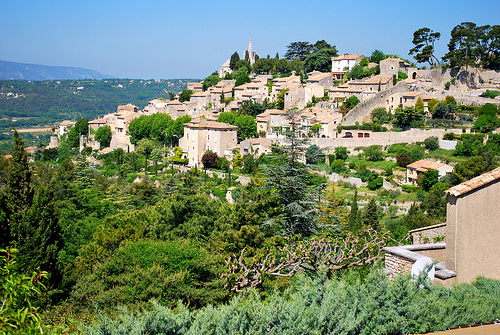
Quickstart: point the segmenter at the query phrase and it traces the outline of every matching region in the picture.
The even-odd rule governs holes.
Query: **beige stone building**
[[[86,146],[90,147],[94,150],[99,149],[100,145],[99,143],[95,141],[95,137],[93,133],[99,128],[105,126],[110,126],[112,135],[110,146],[111,149],[115,149],[120,148],[127,152],[135,151],[135,146],[130,143],[130,135],[128,135],[128,126],[132,120],[143,115],[143,113],[138,111],[137,106],[129,104],[124,106],[118,106],[117,112],[108,114],[100,119],[93,120],[88,122],[89,130],[89,134],[88,138],[80,137],[80,151]]]
[[[425,160],[420,160],[413,163],[407,165],[406,180],[407,183],[415,183],[417,179],[419,174],[422,174],[431,169],[439,171],[439,177],[452,173],[453,167],[449,165],[439,162],[431,160],[423,159]]]
[[[267,154],[272,152],[272,143],[270,139],[264,138],[254,138],[252,139],[247,139],[241,142],[239,146],[240,146],[240,154],[243,156],[251,153],[254,157],[258,157],[263,154]]]
[[[66,120],[65,120],[60,123],[59,128],[58,135],[61,136],[62,136],[68,133],[70,128],[74,126],[77,123],[72,121]]]
[[[188,159],[188,164],[193,167],[196,166],[202,167],[201,159],[204,153],[209,150],[218,154],[219,157],[223,157],[228,153],[227,151],[237,147],[237,127],[229,124],[211,121],[208,121],[203,118],[195,118],[191,122],[184,124],[184,135],[179,142],[181,148]]]
[[[334,79],[332,73],[325,73],[317,71],[316,71],[309,73],[309,77],[307,80],[307,84],[316,84],[320,85],[325,89],[330,89],[334,87]]]
[[[402,72],[408,74],[409,70],[410,64],[398,58],[388,58],[381,60],[379,65],[380,67],[380,74],[392,77],[394,75],[398,76],[398,72]]]
[[[342,80],[345,73],[351,70],[355,65],[359,64],[364,57],[363,55],[347,54],[349,55],[340,55],[336,57],[332,57],[332,74],[336,80]]]
[[[342,114],[333,112],[331,109],[311,108],[308,108],[301,113],[294,121],[300,130],[300,134],[304,137],[309,136],[312,132],[312,126],[316,124],[322,125],[316,137],[325,138],[336,138],[336,129],[340,123],[342,119]]]
[[[471,282],[479,276],[500,280],[500,268],[498,260],[500,256],[500,214],[496,209],[500,204],[500,167],[489,172],[453,187],[445,191],[447,198],[447,217],[446,226],[440,225],[418,229],[412,232],[414,243],[424,243],[404,246],[384,248],[386,252],[385,261],[387,274],[390,278],[400,273],[409,273],[415,261],[420,258],[426,256],[437,261],[435,281],[449,287],[455,283]],[[435,241],[435,236],[441,236],[444,232],[446,243],[426,243]],[[416,235],[424,235],[424,239],[416,239]]]
[[[446,191],[447,197],[447,220],[446,255],[446,267],[450,270],[456,272],[456,282],[470,282],[478,276],[484,276],[489,278],[500,279],[500,267],[499,263],[500,255],[500,213],[497,209],[500,204],[500,167],[489,172],[453,187]]]
[[[201,82],[188,82],[187,84],[187,88],[188,90],[192,90],[194,92],[202,92],[202,90],[203,86]]]

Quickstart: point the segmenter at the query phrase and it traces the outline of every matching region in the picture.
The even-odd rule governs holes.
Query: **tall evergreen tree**
[[[361,217],[358,209],[357,198],[357,190],[355,190],[355,193],[353,198],[351,202],[351,211],[349,217],[349,225],[348,230],[354,233],[355,233],[361,229]]]
[[[230,61],[229,66],[231,70],[235,71],[236,69],[236,64],[240,59],[238,52],[235,51],[232,55],[230,59]]]
[[[305,166],[298,161],[300,153],[305,150],[307,140],[303,139],[298,136],[298,129],[296,124],[291,121],[296,118],[297,114],[291,111],[288,115],[291,128],[285,132],[286,139],[286,143],[280,151],[282,155],[275,157],[276,160],[275,164],[266,166],[266,171],[268,175],[267,182],[267,186],[276,196],[281,206],[282,219],[271,222],[274,226],[277,226],[281,234],[287,236],[293,236],[300,233],[303,236],[309,236],[319,231],[319,222],[317,219],[319,212],[319,193],[323,189],[323,185],[312,189],[308,185],[307,181],[308,173]]]
[[[19,239],[23,237],[18,235],[19,233],[17,227],[21,221],[25,212],[30,206],[33,200],[33,191],[31,183],[32,175],[29,169],[28,159],[28,155],[24,149],[24,142],[17,130],[13,128],[13,135],[14,145],[11,153],[10,164],[8,171],[5,178],[5,185],[2,189],[0,196],[3,210],[3,214],[0,212],[0,221],[1,229],[0,246],[6,246],[11,244],[12,239]]]
[[[372,198],[368,204],[365,210],[363,218],[363,226],[366,228],[372,228],[380,232],[381,228],[381,227],[379,223],[378,212],[378,207],[374,198]]]

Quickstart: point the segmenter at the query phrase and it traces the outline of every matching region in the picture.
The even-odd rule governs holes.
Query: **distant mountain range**
[[[88,69],[74,67],[54,66],[50,66],[31,64],[19,63],[0,60],[0,80],[26,80],[33,81],[56,80],[60,80],[93,79],[97,80],[106,79],[112,79],[113,77]]]

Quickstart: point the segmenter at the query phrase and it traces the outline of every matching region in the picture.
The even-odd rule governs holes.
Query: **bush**
[[[383,184],[383,178],[379,176],[373,180],[368,183],[368,188],[371,190],[375,190],[381,188]]]
[[[340,159],[336,159],[338,160],[334,160],[331,165],[332,170],[337,173],[341,173],[345,171],[346,169],[344,160]]]
[[[265,298],[258,294],[249,294],[245,297],[239,296],[227,304],[195,311],[191,311],[181,304],[172,310],[154,302],[151,309],[136,313],[128,313],[118,318],[101,317],[95,324],[84,329],[84,333],[117,335],[145,329],[151,334],[322,334],[411,334],[434,332],[461,325],[491,322],[497,320],[500,303],[497,295],[500,290],[500,281],[481,277],[469,284],[458,284],[449,289],[426,281],[422,277],[412,281],[409,276],[399,276],[392,282],[381,269],[374,269],[362,280],[355,280],[348,276],[328,280],[323,272],[317,276],[299,275],[295,284],[284,292],[276,291]]]
[[[428,149],[429,151],[433,151],[439,148],[439,142],[438,137],[432,136],[434,137],[429,137],[424,140],[424,144],[427,150]]]
[[[383,153],[378,145],[373,145],[366,149],[365,148],[364,156],[370,161],[379,161],[383,160]]]
[[[496,98],[495,97],[500,95],[500,91],[496,90],[487,90],[482,94],[492,99]]]
[[[455,134],[453,133],[446,133],[443,135],[443,139],[446,140],[455,140]]]
[[[216,167],[216,162],[219,157],[218,157],[217,153],[205,153],[202,157],[202,159],[203,167],[207,169],[214,168]]]

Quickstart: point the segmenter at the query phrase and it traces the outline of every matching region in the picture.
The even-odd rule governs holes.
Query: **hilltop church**
[[[257,53],[256,49],[255,52],[252,47],[252,43],[251,34],[249,37],[249,44],[248,49],[244,51],[243,56],[244,54],[244,59],[246,59],[246,55],[248,55],[248,60],[251,66],[255,63]],[[232,73],[232,69],[231,71],[229,64],[230,64],[230,59],[229,59],[220,67],[219,72],[219,77],[221,78],[225,77],[226,73]]]

